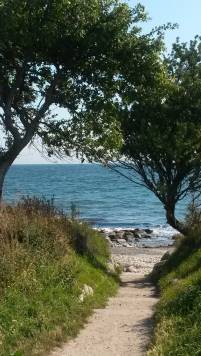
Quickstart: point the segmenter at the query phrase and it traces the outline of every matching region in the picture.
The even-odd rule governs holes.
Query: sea
[[[55,205],[70,215],[72,206],[76,207],[80,219],[88,221],[93,227],[108,230],[116,230],[138,228],[148,228],[153,230],[153,238],[147,243],[143,241],[144,245],[163,246],[171,244],[172,240],[172,236],[175,232],[166,222],[164,208],[158,199],[148,190],[141,186],[137,186],[133,183],[120,175],[109,169],[97,164],[56,164],[13,165],[10,169],[6,177],[4,188],[4,201],[16,203],[22,196],[31,196],[44,197],[48,199],[54,199]],[[177,208],[177,215],[181,218],[185,217],[186,207],[186,202],[181,202]]]

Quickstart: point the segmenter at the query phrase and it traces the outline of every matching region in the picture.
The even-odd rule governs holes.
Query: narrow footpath
[[[60,348],[54,350],[50,356],[139,356],[146,355],[147,347],[150,340],[150,336],[152,332],[152,324],[153,308],[157,301],[157,296],[154,286],[150,284],[145,275],[148,266],[150,271],[155,262],[159,261],[165,250],[154,250],[148,251],[132,256],[135,267],[137,262],[141,261],[137,266],[137,270],[129,273],[123,272],[121,278],[122,282],[116,297],[110,299],[106,308],[95,310],[94,314],[90,317],[88,322],[83,330],[81,330],[77,338],[64,345]],[[131,256],[121,255],[121,258],[131,258]]]

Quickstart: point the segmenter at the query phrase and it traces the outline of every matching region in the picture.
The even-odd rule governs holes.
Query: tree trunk
[[[14,143],[12,147],[5,153],[3,157],[0,158],[0,205],[2,201],[3,191],[3,186],[6,174],[14,161],[27,144],[29,142],[23,141],[15,143]]]
[[[187,235],[188,231],[187,225],[186,227],[185,224],[179,221],[175,216],[175,205],[167,205],[166,207],[165,205],[166,215],[167,221],[169,225],[170,225],[179,232],[184,235]]]
[[[3,193],[3,186],[6,174],[10,167],[12,163],[12,162],[9,161],[9,160],[1,162],[1,159],[0,162],[0,202],[1,204]]]

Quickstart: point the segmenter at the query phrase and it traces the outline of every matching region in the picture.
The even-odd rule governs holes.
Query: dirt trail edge
[[[89,319],[88,323],[83,330],[81,330],[77,338],[65,344],[60,348],[55,349],[49,356],[137,356],[146,355],[147,347],[150,340],[150,335],[152,331],[152,324],[153,308],[157,301],[157,297],[155,288],[144,275],[144,270],[139,268],[138,273],[134,272],[130,273],[122,273],[121,280],[122,281],[117,296],[110,299],[106,308],[95,310],[94,314]],[[135,260],[139,258],[140,261],[142,256],[135,256]],[[157,260],[162,254],[157,252]],[[145,258],[144,256],[143,263]]]

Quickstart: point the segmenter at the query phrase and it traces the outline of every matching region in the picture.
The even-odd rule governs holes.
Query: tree
[[[65,129],[65,146],[62,151],[69,155],[69,149],[74,148],[75,142],[68,132],[70,118],[76,118],[81,117],[81,113],[89,108],[94,120],[95,115],[99,107],[113,98],[115,94],[115,79],[119,74],[118,62],[125,45],[130,39],[136,23],[145,16],[142,6],[138,6],[135,10],[131,10],[126,4],[115,0],[35,0],[31,1],[21,0],[1,0],[0,5],[0,24],[1,28],[0,47],[0,122],[2,131],[0,153],[0,198],[5,175],[9,168],[22,149],[38,135],[49,148],[49,155],[56,146],[60,148]],[[53,114],[51,109],[63,108],[68,112],[62,120]]]
[[[172,53],[161,64],[156,76],[156,80],[153,86],[140,88],[137,89],[132,80],[132,71],[127,85],[128,91],[122,91],[122,99],[124,104],[119,115],[123,140],[119,158],[116,162],[109,163],[110,167],[124,175],[135,183],[144,186],[154,193],[164,206],[168,223],[183,234],[187,234],[188,228],[175,217],[175,208],[178,201],[192,194],[200,195],[201,187],[201,38],[197,37],[188,44],[177,41],[173,46]]]
[[[54,134],[49,137],[43,137],[49,148],[57,152],[61,156],[68,146],[69,140],[69,135],[73,146],[76,150],[77,157],[92,162],[98,162],[106,165],[110,161],[118,158],[120,154],[123,142],[122,125],[120,117],[130,106],[137,96],[161,85],[161,77],[163,74],[161,63],[161,55],[164,49],[164,31],[168,29],[174,29],[176,25],[168,24],[163,26],[157,27],[148,34],[143,34],[139,26],[134,26],[129,32],[123,42],[121,40],[121,49],[115,53],[117,60],[117,70],[114,80],[113,95],[106,98],[96,96],[92,101],[73,115],[69,126],[63,125],[58,135]],[[134,10],[138,14],[135,18],[134,22],[138,22],[139,18],[146,20],[146,16],[143,7],[139,6]]]

